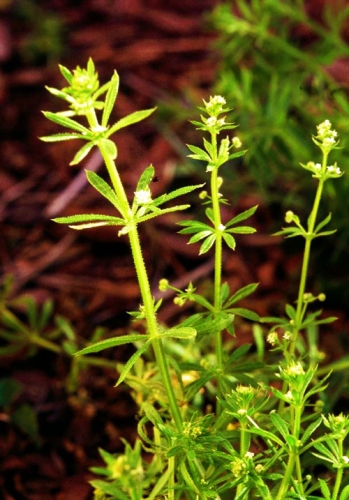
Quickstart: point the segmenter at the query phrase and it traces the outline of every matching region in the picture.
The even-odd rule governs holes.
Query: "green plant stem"
[[[173,388],[173,384],[171,379],[168,365],[162,342],[159,337],[159,333],[153,299],[142,253],[137,227],[135,224],[128,233],[134,262],[142,297],[147,325],[150,337],[152,338],[152,343],[156,359],[169,402],[172,417],[178,431],[183,431],[182,418]]]
[[[332,495],[332,500],[337,500],[342,482],[343,476],[343,467],[338,467],[337,470],[335,482]],[[342,439],[338,439],[338,444],[339,456],[342,457],[343,455],[343,441]]]
[[[32,343],[40,347],[42,347],[48,350],[57,354],[63,353],[61,347],[46,339],[36,333],[30,333],[29,337],[30,341],[30,343]]]
[[[216,230],[214,266],[214,307],[215,315],[218,315],[221,309],[221,291],[222,269],[222,231],[220,230],[221,222],[221,218],[219,198],[218,169],[217,167],[213,169],[211,176],[211,196],[215,230]],[[220,330],[217,330],[216,334],[215,345],[216,353],[217,373],[220,374],[223,372],[223,348],[222,335]],[[212,155],[213,165],[217,160],[217,134],[211,133]],[[218,379],[218,386],[217,395],[219,399],[217,401],[216,414],[218,418],[222,410],[221,405],[219,401],[222,397],[222,389],[219,376]]]
[[[168,365],[162,342],[159,336],[158,324],[156,318],[155,308],[144,260],[138,232],[137,225],[132,223],[133,214],[128,201],[127,196],[120,178],[114,161],[107,152],[102,140],[98,144],[102,156],[106,166],[114,189],[122,207],[122,214],[126,221],[130,223],[130,229],[128,233],[133,259],[143,302],[146,321],[150,337],[152,338],[152,346],[169,402],[171,414],[178,431],[182,431],[182,418],[173,388]],[[97,127],[98,123],[94,108],[86,116],[90,127]]]
[[[296,349],[299,333],[306,309],[304,306],[304,296],[308,271],[312,240],[314,239],[314,230],[322,193],[323,192],[324,178],[320,178],[313,205],[313,207],[308,220],[308,229],[305,243],[299,289],[297,303],[296,316],[292,340],[290,345],[289,354],[293,357]],[[323,172],[326,168],[327,164],[327,155],[323,153],[322,170]]]
[[[299,452],[296,444],[295,444],[289,449],[289,455],[287,464],[284,476],[277,495],[276,500],[283,500],[286,498],[286,494],[289,489],[289,485],[290,485],[294,468],[296,465],[297,472],[298,484],[299,488],[303,489],[302,478],[302,474],[300,469],[299,456]],[[298,443],[301,426],[302,404],[291,408],[293,419],[292,430],[292,434],[295,443],[296,443]]]
[[[250,444],[250,435],[248,432],[245,422],[241,421],[240,424],[240,457],[244,458],[246,454],[249,450]],[[244,486],[243,482],[237,486],[236,495],[236,497],[238,497],[244,487]]]

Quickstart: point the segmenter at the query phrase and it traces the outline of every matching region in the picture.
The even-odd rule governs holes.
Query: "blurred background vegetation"
[[[308,2],[301,0],[252,0],[222,1],[205,17],[205,24],[217,34],[212,49],[218,61],[217,70],[211,93],[222,94],[233,109],[231,117],[239,126],[236,132],[248,152],[239,162],[224,168],[225,190],[234,194],[236,199],[248,193],[257,193],[275,216],[275,225],[270,231],[277,230],[286,210],[292,209],[303,219],[310,209],[316,184],[310,176],[305,175],[299,164],[320,159],[310,136],[316,133],[316,125],[329,118],[339,135],[341,148],[330,157],[330,163],[337,162],[342,170],[348,170],[349,94],[349,7],[345,1],[329,2]],[[339,229],[334,240],[317,242],[314,266],[317,270],[317,287],[326,290],[333,304],[346,304],[349,298],[349,289],[347,285],[349,232],[348,201],[349,176],[345,175],[337,182],[327,183],[321,217],[333,212],[333,226]],[[299,248],[297,243],[287,241],[287,247],[293,251]],[[184,98],[197,105],[192,95],[186,93]],[[183,120],[183,106],[179,116]]]

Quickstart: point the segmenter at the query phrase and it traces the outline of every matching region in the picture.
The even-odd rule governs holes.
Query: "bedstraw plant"
[[[348,476],[349,458],[348,444],[349,418],[343,414],[336,415],[325,410],[331,403],[326,390],[330,374],[330,366],[321,367],[323,378],[319,376],[318,364],[321,360],[317,337],[319,325],[335,321],[334,317],[323,317],[320,310],[314,312],[313,303],[326,299],[324,293],[315,296],[307,289],[307,276],[313,239],[335,233],[324,228],[330,223],[331,214],[319,223],[317,216],[325,183],[341,177],[344,173],[336,164],[328,165],[328,158],[332,150],[338,148],[338,138],[328,119],[319,125],[313,140],[320,150],[322,159],[300,164],[318,183],[313,206],[305,225],[291,209],[286,212],[286,226],[278,234],[287,238],[300,236],[304,239],[304,254],[298,294],[294,305],[286,305],[284,318],[261,318],[254,312],[239,306],[239,301],[254,293],[258,285],[254,283],[232,291],[222,277],[222,252],[224,245],[234,252],[239,234],[253,233],[256,229],[244,223],[256,212],[256,205],[228,220],[223,220],[222,205],[230,203],[221,194],[223,180],[219,174],[221,166],[245,153],[239,139],[230,135],[236,125],[228,121],[230,111],[223,96],[215,96],[203,101],[199,120],[192,122],[204,136],[202,146],[190,145],[191,158],[206,164],[207,183],[183,187],[154,198],[150,187],[155,170],[151,164],[142,173],[134,191],[133,200],[128,199],[116,165],[117,149],[112,137],[117,131],[149,116],[155,109],[136,112],[111,124],[110,118],[118,92],[119,78],[116,72],[106,84],[100,86],[93,62],[89,60],[86,70],[78,67],[72,72],[61,65],[61,72],[68,85],[61,90],[47,88],[53,95],[66,101],[69,110],[57,113],[45,112],[45,117],[68,130],[42,139],[49,142],[81,139],[85,141],[72,161],[72,165],[81,162],[94,146],[100,150],[109,176],[109,183],[94,172],[86,172],[88,182],[115,207],[115,215],[83,214],[53,219],[78,230],[107,225],[116,226],[116,235],[128,235],[142,300],[138,310],[131,313],[137,327],[144,322],[144,332],[131,328],[129,334],[102,340],[74,353],[83,356],[128,343],[134,344],[134,354],[122,365],[118,365],[119,377],[116,384],[127,383],[138,406],[138,438],[134,444],[126,442],[123,455],[100,450],[104,465],[92,470],[102,478],[91,481],[95,499],[143,500],[269,499],[307,499],[346,500],[349,496]],[[186,204],[174,205],[172,201],[195,190],[200,190],[199,196],[205,206],[205,220],[185,219],[179,222],[181,234],[190,235],[189,244],[200,242],[199,253],[214,252],[214,273],[212,290],[204,295],[198,294],[194,283],[188,283],[185,290],[176,289],[165,277],[159,282],[160,291],[171,289],[176,293],[175,302],[179,307],[189,300],[196,311],[174,326],[161,325],[156,314],[163,303],[153,298],[138,232],[141,223],[170,212],[180,212],[190,207]],[[234,318],[238,316],[250,323],[255,335],[256,349],[246,344],[235,346]],[[230,334],[231,342],[226,345],[223,334]]]

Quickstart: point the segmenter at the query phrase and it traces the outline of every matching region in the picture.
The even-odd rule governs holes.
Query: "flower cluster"
[[[338,145],[339,141],[336,139],[338,135],[337,131],[332,130],[332,123],[327,119],[317,126],[317,135],[313,137],[313,141],[323,150],[324,154],[328,154],[332,149]]]

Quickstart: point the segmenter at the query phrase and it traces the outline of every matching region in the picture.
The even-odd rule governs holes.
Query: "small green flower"
[[[339,142],[337,139],[338,134],[336,130],[332,130],[332,124],[328,119],[323,122],[317,126],[317,135],[313,136],[313,140],[320,148],[327,156],[329,152],[337,146]]]
[[[159,289],[160,291],[165,292],[167,289],[168,291],[169,285],[169,281],[166,279],[161,279],[159,282]]]
[[[247,465],[243,459],[239,458],[235,458],[231,464],[231,471],[235,477],[239,477],[245,474],[246,472]]]
[[[327,419],[324,415],[321,415],[323,421],[325,426],[331,430],[335,439],[344,439],[349,433],[349,416],[344,416],[342,412],[341,414],[337,415],[329,414]]]

